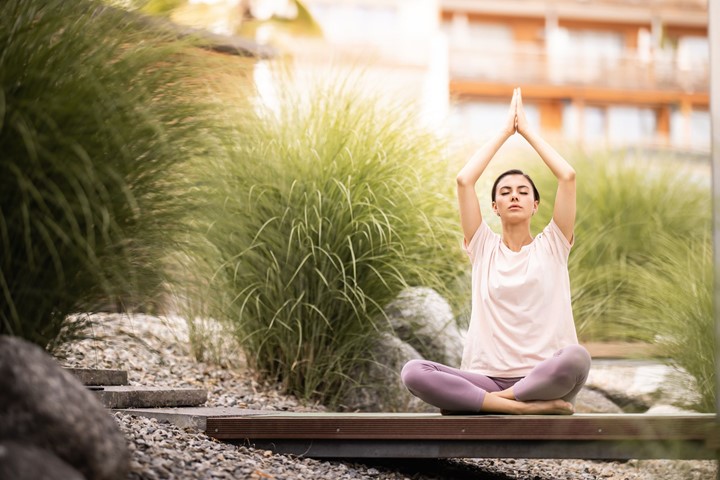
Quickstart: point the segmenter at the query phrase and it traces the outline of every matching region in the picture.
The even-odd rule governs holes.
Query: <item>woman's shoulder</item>
[[[493,240],[496,244],[499,240],[500,236],[492,230],[485,220],[484,218],[469,243],[463,242],[464,248],[471,258],[471,260],[480,255],[482,251],[486,249],[490,245],[494,245]]]
[[[563,233],[554,221],[551,219],[547,226],[534,238],[534,243],[541,246],[547,246],[553,252],[561,252],[565,258],[574,244],[574,243],[569,242]]]

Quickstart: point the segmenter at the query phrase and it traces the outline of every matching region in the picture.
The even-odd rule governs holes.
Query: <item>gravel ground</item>
[[[322,461],[285,455],[219,442],[197,432],[154,420],[117,413],[115,418],[128,440],[132,456],[130,479],[312,479],[316,480],[383,479],[507,479],[530,480],[570,479],[649,480],[708,480],[716,478],[716,461],[633,460],[625,462],[607,462],[564,460],[481,459],[389,461]],[[190,354],[187,326],[183,319],[172,317],[160,318],[142,315],[96,315],[95,335],[104,340],[86,340],[64,347],[59,353],[63,365],[84,368],[127,369],[131,385],[204,387],[209,391],[207,406],[234,406],[255,409],[295,411],[324,411],[321,405],[304,405],[293,397],[282,394],[277,386],[258,384],[245,366],[241,355],[228,344],[210,343],[205,353],[213,362],[196,362]],[[205,329],[211,331],[216,327],[205,322]]]

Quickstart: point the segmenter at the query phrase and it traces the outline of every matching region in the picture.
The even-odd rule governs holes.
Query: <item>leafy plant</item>
[[[0,227],[0,333],[18,335],[50,349],[63,339],[61,332],[73,332],[66,315],[122,303],[127,307],[155,302],[166,279],[164,259],[181,227],[183,187],[179,167],[188,159],[216,148],[207,133],[207,102],[200,102],[193,92],[201,83],[197,56],[185,55],[188,46],[177,42],[171,33],[150,29],[131,15],[90,0],[8,0],[0,5]]]
[[[652,341],[655,327],[650,327],[655,313],[640,307],[634,299],[641,293],[634,284],[634,270],[652,264],[655,258],[674,253],[662,236],[668,232],[689,242],[706,237],[710,228],[710,190],[703,174],[703,167],[683,165],[665,158],[641,159],[626,153],[589,156],[576,151],[566,156],[577,171],[577,217],[575,233],[577,242],[570,257],[570,270],[574,312],[579,333],[584,340],[598,340],[619,339]],[[544,167],[537,168],[538,160],[530,167],[542,199],[539,214],[533,226],[540,228],[548,223],[552,213],[556,183],[550,172]],[[686,253],[687,247],[673,245],[673,249]]]
[[[388,326],[381,309],[408,284],[436,287],[443,293],[464,265],[458,246],[454,202],[442,143],[432,134],[419,129],[410,109],[400,104],[381,108],[382,102],[365,94],[359,87],[341,82],[320,83],[304,93],[286,82],[279,89],[278,110],[259,106],[249,124],[239,132],[231,161],[215,165],[202,196],[208,200],[207,259],[220,258],[211,290],[217,299],[214,316],[231,319],[250,363],[266,379],[283,382],[286,391],[333,406],[353,381],[352,375],[363,362],[368,362],[367,348]]]
[[[633,284],[639,293],[635,298],[638,307],[651,313],[651,319],[648,326],[656,332],[654,339],[670,362],[688,372],[695,380],[697,391],[701,394],[697,409],[707,412],[715,412],[715,325],[713,307],[713,273],[712,246],[709,238],[684,238],[666,233],[659,235],[658,241],[665,244],[661,254],[654,257],[651,263],[633,271]]]

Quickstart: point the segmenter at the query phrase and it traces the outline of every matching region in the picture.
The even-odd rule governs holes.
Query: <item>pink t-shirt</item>
[[[569,277],[567,265],[571,244],[553,221],[527,245],[518,252],[511,251],[483,220],[466,249],[472,262],[472,313],[460,368],[496,377],[518,377],[527,375],[536,364],[552,355],[562,347],[578,343],[572,312]]]

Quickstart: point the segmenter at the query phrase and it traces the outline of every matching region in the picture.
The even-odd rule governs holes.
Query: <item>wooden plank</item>
[[[511,458],[613,460],[646,459],[715,459],[714,451],[700,442],[641,441],[523,441],[429,440],[407,440],[403,441],[381,440],[298,440],[266,440],[234,442],[264,450],[270,450],[276,453],[303,456],[313,458]]]
[[[206,433],[217,439],[247,444],[276,452],[323,458],[337,457],[380,458],[451,458],[462,457],[485,458],[571,458],[604,459],[656,458],[710,459],[716,457],[712,442],[715,420],[715,414],[661,415],[629,414],[578,414],[571,416],[516,416],[494,415],[443,416],[438,414],[414,414],[268,413],[261,416],[255,412],[252,416],[207,418]]]
[[[641,342],[628,342],[617,341],[613,342],[580,342],[588,351],[593,359],[600,358],[616,358],[645,359],[657,357],[660,352],[659,348],[653,344]]]
[[[570,416],[509,416],[501,415],[445,416],[437,414],[318,414],[291,413],[244,417],[207,418],[207,434],[219,439],[317,439],[428,440],[559,440],[696,440],[704,442],[715,420],[714,414],[667,415],[623,414],[614,415],[602,414],[578,414]]]
[[[674,105],[678,102],[683,101],[695,106],[707,108],[709,104],[709,92],[688,92],[680,90],[663,90],[646,88],[642,89],[616,89],[605,87],[591,86],[542,84],[538,83],[522,86],[523,98],[532,101],[552,99],[569,99],[580,98],[589,103],[611,104],[616,103],[657,106],[666,104]],[[484,98],[505,98],[512,93],[512,88],[516,85],[509,83],[479,81],[475,79],[451,78],[449,85],[451,95]]]

